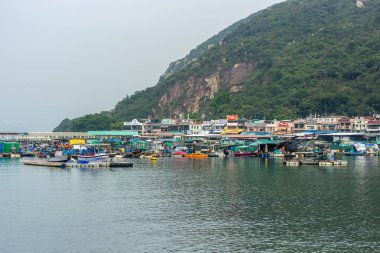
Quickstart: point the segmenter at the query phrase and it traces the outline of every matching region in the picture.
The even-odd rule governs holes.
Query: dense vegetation
[[[191,77],[204,78],[215,73],[224,73],[237,63],[251,63],[255,65],[244,82],[243,89],[235,93],[230,92],[228,86],[218,91],[198,113],[204,113],[209,117],[224,117],[229,113],[236,113],[244,117],[291,118],[315,113],[319,114],[332,113],[344,115],[367,115],[374,112],[380,112],[380,47],[380,0],[366,0],[364,8],[357,8],[354,0],[290,0],[253,15],[224,31],[215,37],[223,43],[212,43],[216,46],[209,50],[204,50],[205,43],[193,53],[196,60],[187,60],[170,75],[166,78],[162,78],[157,85],[138,92],[120,101],[111,113],[89,115],[72,120],[65,120],[55,130],[82,131],[92,129],[108,129],[117,126],[117,122],[134,118],[159,117],[168,116],[173,107],[181,106],[181,99],[177,99],[167,108],[157,108],[159,99],[177,82],[184,82]]]

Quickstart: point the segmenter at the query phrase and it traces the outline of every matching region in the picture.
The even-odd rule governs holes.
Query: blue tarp
[[[274,133],[266,132],[242,132],[241,135],[253,135],[262,136],[267,135],[271,135]]]

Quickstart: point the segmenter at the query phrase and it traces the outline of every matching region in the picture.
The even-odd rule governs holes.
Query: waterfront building
[[[307,121],[305,124],[305,131],[319,131],[320,129],[320,125],[317,123],[313,121]]]
[[[380,136],[380,120],[370,120],[367,122],[367,126],[366,131],[365,130],[367,136],[372,137],[376,136]]]
[[[124,122],[123,130],[126,131],[136,131],[140,133],[143,132],[143,124],[138,121],[137,119],[134,119],[130,122]]]
[[[293,132],[296,133],[304,132],[305,130],[305,119],[298,119],[293,121],[294,125]]]
[[[227,122],[224,131],[221,133],[224,134],[240,134],[240,133],[245,131],[245,121],[244,119],[240,120],[239,119],[238,115],[227,115]]]
[[[179,132],[186,133],[188,132],[190,128],[190,124],[188,121],[182,120],[164,119],[161,122],[161,132]]]
[[[277,123],[278,122],[270,120],[266,120],[264,121],[265,125],[265,132],[270,133],[274,133],[276,131]]]
[[[223,132],[226,126],[227,122],[227,120],[225,119],[220,119],[216,120],[211,120],[211,127],[210,132],[218,134]]]
[[[242,131],[238,129],[238,116],[236,115],[228,115],[227,118],[227,123],[223,132],[221,133],[224,134],[240,134]]]
[[[351,131],[355,133],[364,133],[367,128],[367,124],[368,120],[366,117],[356,117],[352,119],[351,118],[351,123],[352,127]]]
[[[251,121],[246,123],[245,128],[246,126],[246,131],[251,132],[266,132],[266,125],[265,120],[253,120]]]
[[[294,127],[294,126],[293,122],[292,122],[288,120],[284,121],[277,121],[276,124],[276,133],[287,134],[292,132],[292,127]]]
[[[339,125],[339,120],[344,117],[340,116],[327,116],[329,117],[325,117],[317,118],[315,119],[318,124],[320,125],[319,130],[322,131],[338,131]]]
[[[202,132],[202,127],[203,125],[199,123],[190,123],[189,126],[189,132],[193,134],[200,134],[198,133]]]
[[[351,122],[349,118],[342,118],[338,120],[338,132],[351,132],[352,129]]]
[[[206,132],[219,133],[223,132],[225,128],[227,121],[228,120],[222,119],[217,119],[219,120],[203,121],[202,124],[202,132]]]
[[[161,132],[161,121],[159,120],[146,120],[143,124],[143,133],[154,134]]]

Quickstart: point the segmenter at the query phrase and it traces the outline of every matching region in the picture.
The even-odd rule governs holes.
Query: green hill
[[[245,117],[288,118],[303,116],[313,113],[321,114],[328,113],[347,115],[365,115],[380,111],[380,38],[380,1],[376,0],[357,1],[353,0],[290,0],[257,13],[233,25],[203,44],[178,63],[176,67],[172,64],[157,85],[135,93],[119,102],[111,112],[89,115],[71,120],[65,119],[55,130],[85,131],[83,130],[118,128],[121,121],[130,120],[134,118],[158,118],[190,113],[194,118],[204,113],[206,118],[225,117],[226,114],[235,113]]]

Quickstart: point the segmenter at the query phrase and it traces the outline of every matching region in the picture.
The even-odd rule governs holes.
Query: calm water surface
[[[380,252],[380,162],[378,157],[366,158],[350,158],[348,167],[286,167],[281,165],[279,160],[262,160],[257,158],[192,160],[181,158],[163,158],[152,164],[150,160],[133,160],[134,168],[106,169],[55,169],[21,165],[18,159],[0,159],[0,252],[151,252],[331,252]]]

